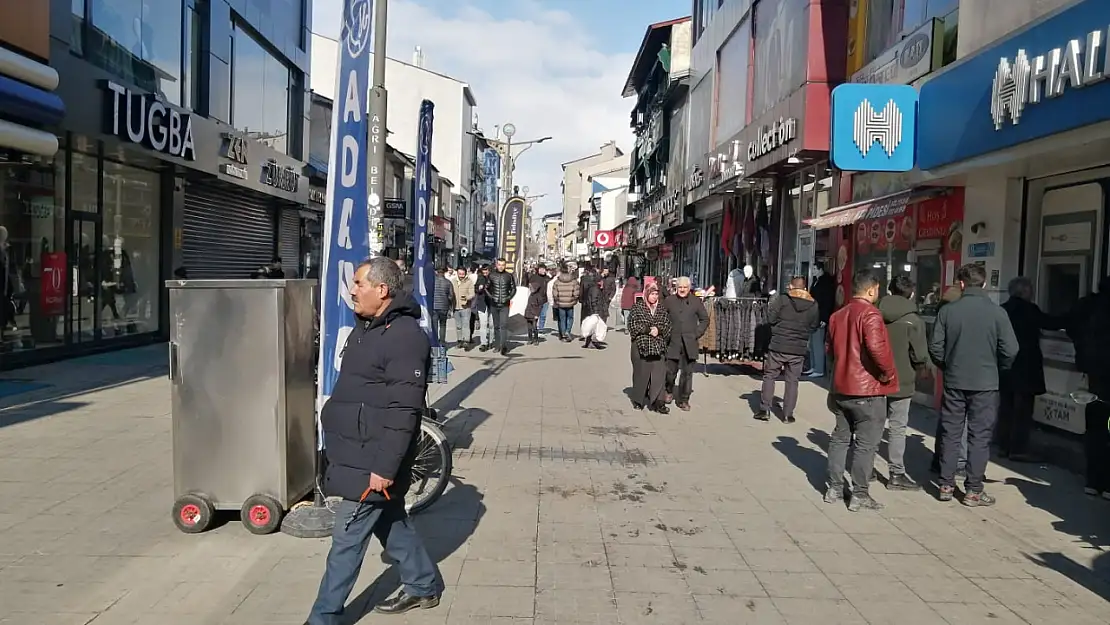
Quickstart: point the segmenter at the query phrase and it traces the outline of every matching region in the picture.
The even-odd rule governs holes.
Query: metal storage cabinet
[[[169,373],[172,391],[174,497],[174,521],[183,532],[195,533],[210,527],[215,510],[239,510],[247,529],[257,534],[275,532],[285,511],[313,489],[315,446],[314,387],[313,378],[314,280],[167,280],[170,304]]]

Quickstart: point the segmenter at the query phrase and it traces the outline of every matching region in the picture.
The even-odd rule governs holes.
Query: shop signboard
[[[1081,435],[1085,430],[1085,416],[1084,407],[1071,399],[1070,393],[1076,390],[1086,390],[1086,377],[1076,368],[1074,344],[1062,333],[1044,333],[1040,342],[1044,359],[1045,393],[1036,397],[1034,404],[1033,419],[1038,422]]]
[[[383,218],[402,219],[407,218],[407,206],[404,199],[397,199],[385,199],[383,203]]]
[[[1110,1],[1088,0],[1072,5],[1035,24],[989,46],[932,77],[920,89],[918,165],[927,171],[1037,139],[1110,119],[1110,108],[1104,105],[1110,94],[1106,58],[1110,45]]]
[[[895,45],[888,49],[858,71],[852,74],[848,82],[852,83],[908,85],[940,66],[942,51],[942,47],[935,44],[942,40],[943,22],[935,18],[929,20]]]
[[[196,161],[192,115],[166,103],[154,95],[135,92],[113,81],[105,81],[105,86],[110,104],[104,108],[107,114],[106,132],[121,139],[188,161]]]
[[[369,66],[368,49],[372,11],[370,0],[344,0],[341,13],[343,19],[337,64],[337,93],[345,95],[336,99],[332,114],[330,163],[333,169],[328,179],[320,289],[320,345],[318,371],[317,414],[329,397],[340,371],[344,346],[354,327],[355,318],[350,290],[357,265],[370,254],[367,207],[367,165],[366,142],[368,134],[365,98],[369,88]],[[319,437],[321,447],[324,443],[321,431]]]
[[[609,230],[599,230],[594,232],[593,239],[593,243],[596,248],[605,249],[614,248],[618,246],[617,239],[617,234],[619,234]]]
[[[798,134],[798,120],[794,118],[780,118],[767,126],[761,127],[755,139],[747,144],[747,158],[749,162],[754,161],[795,140]]]
[[[40,305],[41,313],[46,316],[56,316],[63,315],[65,311],[66,294],[65,290],[66,282],[66,256],[64,252],[48,252],[41,255],[41,274]]]
[[[836,167],[845,171],[872,171],[901,172],[913,170],[915,162],[915,139],[918,95],[916,89],[907,85],[886,85],[844,84],[833,89],[831,101],[831,125],[830,158]]]
[[[496,220],[493,215],[487,213],[483,219],[482,242],[482,250],[484,256],[491,257],[496,254],[497,248],[497,227]]]

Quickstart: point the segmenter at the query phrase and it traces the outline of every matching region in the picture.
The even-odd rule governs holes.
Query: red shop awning
[[[910,204],[947,193],[949,189],[945,187],[930,187],[899,192],[872,199],[855,202],[838,207],[820,216],[802,222],[816,230],[849,225],[863,220],[901,215]]]

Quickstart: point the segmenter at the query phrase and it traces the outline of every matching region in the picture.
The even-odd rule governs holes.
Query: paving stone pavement
[[[758,381],[724,368],[695,380],[694,411],[665,416],[632,410],[623,392],[630,378],[627,336],[612,332],[608,351],[583,351],[579,343],[516,347],[508,359],[474,352],[455,357],[451,386],[436,389],[432,400],[446,413],[455,447],[455,483],[440,501],[416,519],[448,589],[439,608],[399,617],[367,615],[359,622],[552,624],[745,623],[916,625],[1105,624],[1110,618],[1110,503],[1085,499],[1077,477],[1051,467],[990,465],[988,487],[1000,500],[992,510],[937,503],[928,493],[892,493],[877,483],[872,491],[887,507],[880,513],[854,513],[820,502],[830,419],[821,387],[804,382],[796,424],[754,422],[750,405]],[[114,385],[103,361],[75,361],[18,373],[51,381],[56,390],[5,398],[0,415],[0,622],[24,625],[229,625],[302,623],[315,593],[329,541],[250,535],[234,520],[197,537],[178,533],[170,519],[172,492],[170,404],[166,379],[147,361],[165,352],[154,349],[134,351],[138,363],[118,373],[135,381]],[[381,561],[374,545],[364,567],[350,609],[356,615],[395,589],[398,580]],[[925,478],[932,424],[918,417],[909,446],[910,472]],[[96,372],[95,384],[73,385]]]

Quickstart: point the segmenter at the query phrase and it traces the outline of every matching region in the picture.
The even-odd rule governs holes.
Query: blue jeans
[[[556,308],[555,313],[558,325],[558,331],[561,336],[570,336],[573,323],[574,308]]]
[[[343,619],[345,604],[357,580],[367,549],[371,535],[376,536],[389,557],[396,563],[404,592],[411,596],[421,597],[434,596],[438,589],[436,568],[425,548],[401,502],[382,505],[361,504],[344,500],[335,505],[335,521],[331,546],[317,597],[308,619],[308,625],[338,625]]]
[[[540,310],[538,318],[537,328],[541,330],[545,328],[548,309],[549,309],[549,303],[543,303]]]
[[[824,377],[826,371],[826,351],[825,347],[826,335],[826,327],[820,327],[812,331],[808,345],[810,366],[809,369],[813,374]]]

